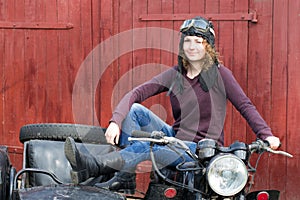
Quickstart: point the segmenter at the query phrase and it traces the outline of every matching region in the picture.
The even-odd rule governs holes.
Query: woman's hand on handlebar
[[[272,136],[270,136],[265,139],[270,145],[270,148],[274,150],[278,149],[280,146],[281,145],[280,140],[278,137]]]
[[[110,143],[114,145],[119,143],[120,131],[120,127],[114,122],[110,122],[110,123],[106,130],[105,135],[107,142]]]

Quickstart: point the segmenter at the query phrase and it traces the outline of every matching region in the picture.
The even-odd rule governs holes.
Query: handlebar
[[[270,148],[268,143],[261,140],[258,140],[249,145],[249,150],[252,152],[265,152],[263,151],[269,152],[274,154],[278,154],[286,156],[291,158],[294,156],[284,151],[276,150],[274,150]]]
[[[170,137],[166,136],[165,135],[163,132],[159,131],[154,131],[150,133],[148,132],[137,130],[136,130],[132,132],[132,136],[134,137],[130,137],[129,136],[128,141],[140,141],[151,142],[159,144],[164,144],[166,145],[171,144],[175,146],[177,146],[182,149],[190,156],[194,159],[196,159],[199,157],[193,153],[192,152],[186,144],[181,140],[174,137]]]
[[[188,150],[189,149],[187,145],[181,140],[174,137],[172,137],[164,136],[166,135],[162,132],[158,131],[154,131],[150,133],[149,132],[141,131],[133,131],[132,134],[133,137],[129,137],[128,140],[131,141],[144,141],[156,143],[165,144],[173,144],[181,146],[184,150]]]
[[[153,131],[152,133],[139,130],[135,130],[132,132],[132,136],[135,138],[154,138],[154,134],[158,132],[159,131]],[[160,133],[162,133],[161,131]]]
[[[185,150],[188,154],[192,154],[195,159],[195,154],[191,152],[187,145],[181,140],[174,137],[167,137],[163,132],[159,131],[148,132],[137,130],[136,130],[131,133],[133,137],[129,137],[128,140],[131,141],[142,141],[151,142],[159,144],[166,144],[164,145],[171,144],[176,145],[180,147]],[[294,156],[284,151],[276,150],[271,149],[268,142],[260,140],[258,140],[247,146],[249,149],[251,153],[256,152],[261,153],[266,151],[274,154],[278,154],[286,156],[291,158]]]

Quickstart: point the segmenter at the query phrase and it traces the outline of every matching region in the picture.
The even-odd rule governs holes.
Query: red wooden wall
[[[125,92],[175,63],[178,41],[178,29],[184,18],[196,15],[203,15],[211,18],[215,25],[217,37],[217,49],[221,53],[224,64],[230,68],[257,108],[276,134],[282,141],[282,149],[294,154],[293,160],[274,155],[264,155],[257,175],[254,189],[265,188],[281,189],[283,199],[300,199],[297,190],[300,186],[299,175],[299,138],[296,133],[300,131],[298,123],[300,119],[298,102],[300,101],[299,63],[300,57],[299,40],[300,22],[300,2],[292,0],[119,0],[46,0],[0,0],[0,90],[0,144],[8,145],[13,163],[20,169],[22,157],[22,144],[18,141],[19,130],[24,124],[53,122],[62,123],[82,123],[106,126],[113,108]],[[250,141],[255,138],[248,126],[233,107],[229,104],[226,125],[226,143],[235,140]],[[168,101],[164,94],[146,101],[145,104],[170,123],[171,117]]]

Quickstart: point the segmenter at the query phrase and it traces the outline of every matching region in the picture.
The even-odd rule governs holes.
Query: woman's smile
[[[205,42],[203,38],[196,36],[186,36],[184,39],[183,49],[188,60],[192,62],[197,61],[199,61],[204,57],[205,53]]]

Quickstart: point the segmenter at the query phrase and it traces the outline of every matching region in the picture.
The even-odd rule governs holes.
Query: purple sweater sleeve
[[[133,103],[140,103],[150,97],[158,94],[162,92],[168,91],[168,89],[170,86],[172,81],[176,75],[176,71],[174,67],[173,67],[152,78],[152,79],[139,86],[135,88],[124,96],[119,103],[113,113],[112,117],[110,121],[114,121],[116,123],[121,127],[122,122],[125,118],[131,107]]]
[[[226,91],[226,94],[228,99],[241,114],[246,120],[249,125],[257,136],[257,137],[261,139],[265,139],[269,136],[273,136],[270,128],[265,121],[261,116],[254,105],[253,105],[251,101],[244,92],[232,74],[230,70],[223,66],[222,67],[221,65],[220,70]]]

